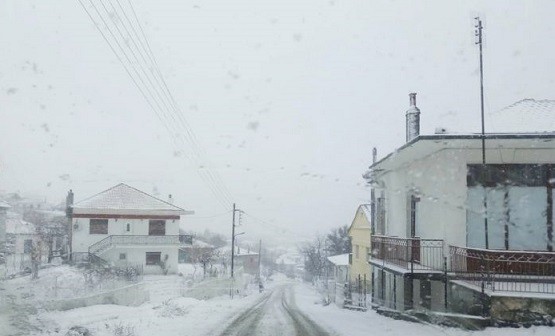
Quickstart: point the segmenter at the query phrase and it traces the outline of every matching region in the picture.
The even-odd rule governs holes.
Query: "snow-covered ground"
[[[555,334],[555,328],[547,327],[538,327],[511,329],[507,328],[490,328],[480,331],[468,331],[428,324],[422,324],[392,319],[378,314],[371,309],[366,312],[353,311],[340,308],[333,304],[326,306],[321,305],[321,296],[311,287],[305,284],[298,284],[296,288],[295,294],[297,306],[314,321],[324,327],[332,330],[340,335],[351,336],[385,335],[392,336],[405,336],[409,335],[420,336],[499,336],[512,335],[516,336],[525,335],[546,336]]]
[[[246,296],[235,296],[232,300],[228,294],[204,300],[181,296],[180,289],[187,280],[179,276],[151,276],[144,279],[151,294],[150,301],[136,307],[109,305],[98,305],[63,311],[40,311],[25,310],[29,317],[30,327],[23,333],[35,336],[56,335],[64,335],[72,326],[81,326],[87,328],[96,336],[143,336],[158,335],[162,336],[185,335],[211,335],[214,331],[233,320],[240,313],[259,302],[264,295],[255,290],[245,291]],[[545,336],[555,334],[555,329],[547,327],[538,327],[514,329],[503,329],[491,328],[481,331],[470,331],[395,320],[380,315],[371,310],[364,312],[360,312],[341,309],[334,305],[322,306],[319,293],[311,286],[288,279],[284,276],[276,275],[273,281],[266,284],[266,291],[270,291],[275,287],[294,283],[295,302],[298,309],[319,325],[334,334],[348,336],[377,335],[406,336],[407,334],[433,336],[483,336],[526,335]],[[29,282],[23,279],[12,280],[11,285],[21,287],[29,286]],[[53,274],[75,274],[67,270],[60,269],[49,271]],[[5,320],[0,319],[0,323],[5,324]],[[1,334],[8,329],[0,329]],[[208,283],[214,279],[206,279]]]
[[[181,335],[202,335],[209,334],[214,327],[227,320],[243,307],[247,306],[255,301],[259,294],[253,294],[252,296],[241,298],[220,297],[205,301],[189,298],[176,298],[159,303],[146,303],[137,307],[130,307],[110,305],[100,305],[75,309],[63,312],[44,312],[37,315],[34,319],[33,323],[40,325],[43,330],[31,335],[59,335],[59,331],[63,334],[72,327],[76,325],[86,327],[96,336],[112,336],[117,335],[116,329],[130,329],[134,332],[130,335],[143,336],[158,335],[162,336]]]

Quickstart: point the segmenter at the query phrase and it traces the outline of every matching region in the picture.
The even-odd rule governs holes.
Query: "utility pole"
[[[235,234],[235,221],[236,205],[237,204],[233,203],[232,220],[232,232],[231,251],[231,278],[234,278],[234,262]]]
[[[483,28],[481,19],[476,16],[475,35],[478,38],[475,44],[479,45],[479,52],[480,74],[480,92],[481,114],[481,136],[482,158],[482,177],[484,177],[486,172],[486,162],[485,139],[485,131],[484,108],[484,99],[483,76],[483,43],[482,32]],[[485,184],[484,186],[484,219],[485,241],[485,248],[488,249],[489,247],[488,222],[487,217],[487,192]]]
[[[236,208],[236,204],[234,202],[233,204],[232,227],[231,256],[231,277],[233,280],[234,274],[234,257],[235,253],[234,251],[235,247],[235,243],[236,237],[240,235],[245,234],[245,232],[241,232],[237,234],[235,234],[236,221],[235,214],[237,212],[241,213],[243,211],[241,210]],[[239,224],[240,222],[241,217],[239,215]]]
[[[261,238],[259,242],[258,261],[258,275],[259,283],[261,280],[261,243]]]
[[[372,184],[371,187],[371,199],[370,203],[371,213],[371,235],[377,234],[376,233],[376,207],[375,192],[375,188]],[[376,163],[377,159],[377,148],[373,146],[372,153],[372,165]],[[383,235],[383,232],[378,233]]]

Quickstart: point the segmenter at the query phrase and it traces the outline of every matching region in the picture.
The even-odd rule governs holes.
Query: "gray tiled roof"
[[[542,99],[542,100],[527,98],[514,103],[498,111],[492,113],[486,117],[486,133],[499,132],[507,133],[508,132],[555,132],[555,100]]]
[[[184,209],[180,208],[123,183],[120,184],[74,204],[72,208],[87,209],[108,209],[131,210],[149,210],[184,211]]]

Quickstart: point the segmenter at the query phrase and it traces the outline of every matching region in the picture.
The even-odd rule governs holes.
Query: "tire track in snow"
[[[232,319],[222,331],[218,333],[210,333],[210,335],[230,336],[269,335],[321,336],[329,336],[333,335],[328,332],[314,322],[299,310],[296,306],[294,300],[294,295],[291,285],[279,287],[270,292]]]

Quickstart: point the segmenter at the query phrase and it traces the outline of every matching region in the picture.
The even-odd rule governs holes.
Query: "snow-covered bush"
[[[184,316],[187,312],[188,311],[184,308],[175,303],[170,300],[166,300],[160,305],[153,308],[157,310],[158,310],[158,315],[162,317],[171,317]]]
[[[126,324],[122,322],[116,323],[118,324],[113,325],[113,335],[116,336],[135,336],[135,329],[134,325],[130,324]]]

